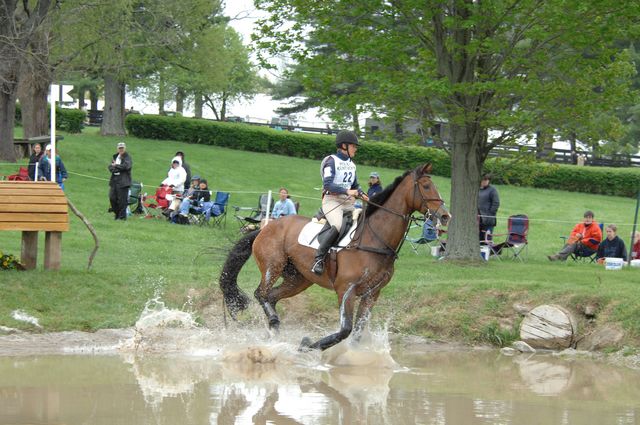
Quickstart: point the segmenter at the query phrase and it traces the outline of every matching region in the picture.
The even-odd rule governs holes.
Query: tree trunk
[[[200,92],[195,94],[194,107],[194,114],[195,118],[202,118],[204,100]]]
[[[125,84],[117,80],[115,76],[109,75],[104,76],[105,86],[105,104],[103,114],[103,121],[101,127],[101,135],[106,136],[122,136],[126,135],[124,124],[124,108]]]
[[[226,104],[228,96],[226,93],[223,93],[222,97],[220,113],[220,121],[225,121],[226,117]]]
[[[98,95],[96,89],[92,89],[89,91],[90,95],[90,109],[93,110],[98,110]]]
[[[16,154],[14,146],[14,139],[13,134],[15,122],[15,115],[16,91],[15,84],[0,84],[0,159],[9,162],[16,162]]]
[[[78,88],[78,109],[83,110],[85,110],[85,95],[86,89],[82,86]]]
[[[164,80],[161,75],[159,79],[158,92],[158,107],[159,115],[164,115],[165,113],[165,108],[164,110],[165,102],[165,93]]]
[[[183,114],[184,106],[185,92],[182,88],[177,88],[176,95],[176,112],[182,114]]]
[[[24,138],[36,137],[49,134],[50,130],[49,116],[47,96],[49,91],[50,79],[45,75],[35,75],[30,72],[24,72],[19,87],[18,96],[20,100]]]
[[[450,205],[452,218],[448,231],[448,240],[446,248],[446,254],[448,259],[480,260],[479,245],[479,229],[477,215],[477,203],[483,160],[481,149],[483,130],[479,128],[471,130],[470,126],[451,125],[452,147],[452,160],[451,197]]]
[[[358,112],[354,110],[353,114],[352,115],[352,121],[353,129],[356,134],[360,134],[359,117],[359,116]]]

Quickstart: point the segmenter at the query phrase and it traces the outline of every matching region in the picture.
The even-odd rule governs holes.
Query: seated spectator
[[[172,187],[174,193],[182,193],[184,190],[184,185],[186,181],[186,172],[182,166],[181,160],[178,158],[174,158],[172,161],[171,167],[168,172],[167,178],[162,181],[161,185]]]
[[[38,179],[42,181],[51,181],[51,161],[52,149],[51,145],[47,145],[45,149],[45,155],[43,155],[38,163]],[[60,187],[64,190],[64,183],[68,177],[66,169],[59,155],[56,155],[55,163],[56,169],[56,181]]]
[[[284,216],[291,215],[295,215],[296,213],[295,205],[294,204],[289,197],[288,190],[282,186],[279,191],[279,199],[274,205],[272,213],[270,218],[276,219]]]
[[[211,215],[217,215],[221,212],[215,212],[213,202],[211,202],[211,194],[209,190],[207,180],[205,179],[198,179],[198,187],[190,196],[184,197],[180,206],[179,215],[182,217],[187,217],[190,211],[193,210],[197,213],[205,214],[205,220],[208,221]],[[194,176],[195,179],[198,176]]]
[[[180,195],[175,196],[170,205],[168,209],[168,213],[172,218],[179,210],[181,205],[184,201],[186,199],[192,198],[197,190],[199,190],[200,177],[196,175],[191,180],[191,184],[187,190],[186,190]]]
[[[573,253],[583,256],[589,256],[595,253],[602,238],[602,233],[598,223],[594,221],[594,215],[592,211],[585,211],[583,222],[576,224],[567,242],[560,252],[554,255],[549,255],[547,258],[551,261],[559,260],[564,261]]]
[[[635,259],[640,259],[640,231],[636,231],[633,236],[632,244],[632,260]]]
[[[35,143],[33,146],[33,152],[29,159],[28,167],[28,171],[29,179],[33,181],[39,180],[36,176],[36,171],[38,167],[38,164],[41,159],[43,155],[42,148],[40,143]]]
[[[370,173],[369,179],[368,183],[369,187],[367,194],[370,199],[376,194],[382,191],[383,189],[378,173],[374,171]]]
[[[614,224],[610,224],[606,226],[606,238],[599,244],[596,256],[596,260],[599,264],[603,264],[605,258],[621,258],[626,261],[627,255],[624,241],[617,236],[617,226]]]

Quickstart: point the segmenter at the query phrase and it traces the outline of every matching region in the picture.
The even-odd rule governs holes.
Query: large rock
[[[575,335],[577,330],[576,321],[568,311],[561,307],[556,305],[541,305],[530,311],[524,318],[520,327],[520,339],[535,348],[550,349],[558,350],[568,348],[573,344]]]
[[[592,333],[577,343],[577,348],[582,350],[595,351],[607,348],[619,348],[620,345],[624,337],[624,332],[619,324],[606,324],[605,325],[597,329]]]

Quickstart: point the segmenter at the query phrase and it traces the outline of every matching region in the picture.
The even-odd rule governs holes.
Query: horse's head
[[[450,215],[445,206],[445,202],[440,195],[435,184],[431,179],[430,174],[433,166],[429,163],[418,167],[412,173],[414,181],[413,208],[423,214],[428,213],[438,219],[445,226],[450,219]]]

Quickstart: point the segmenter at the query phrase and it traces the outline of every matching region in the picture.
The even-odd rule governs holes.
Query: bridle
[[[412,216],[412,214],[402,214],[394,210],[369,200],[369,203],[389,213],[402,218],[406,229],[403,237],[398,247],[394,249],[390,246],[382,239],[371,225],[370,220],[365,216],[363,220],[363,226],[366,226],[377,240],[383,244],[384,248],[365,247],[360,245],[360,237],[355,248],[358,249],[381,254],[394,256],[394,260],[397,259],[399,251],[401,250],[409,230],[408,222],[412,221],[416,223],[423,219]],[[444,207],[445,203],[440,197],[436,198],[431,198],[425,197],[419,187],[419,179],[423,176],[419,176],[417,170],[412,171],[413,183],[413,202],[417,197],[417,193],[420,197],[420,206],[419,211],[423,211],[426,206],[426,211],[424,214],[425,219],[433,217],[439,219],[443,216],[438,212]],[[429,207],[429,202],[440,202],[440,206],[434,213]],[[359,235],[361,236],[364,230],[364,228]]]

